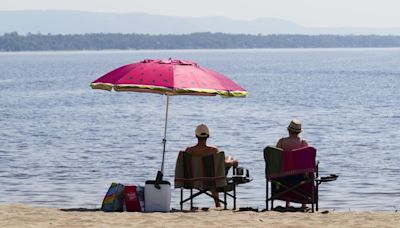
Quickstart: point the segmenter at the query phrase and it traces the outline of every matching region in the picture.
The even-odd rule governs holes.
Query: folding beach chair
[[[190,209],[193,210],[193,199],[198,196],[204,194],[214,198],[208,191],[215,190],[215,191],[224,193],[224,200],[218,199],[224,205],[224,209],[227,209],[227,196],[233,197],[233,210],[236,210],[236,184],[232,180],[228,180],[226,175],[225,158],[224,152],[219,152],[216,154],[202,157],[198,156],[193,156],[183,151],[180,151],[177,160],[175,172],[175,188],[181,188],[180,199],[180,210],[184,209],[182,204],[190,200]],[[183,189],[190,189],[190,196],[183,200]],[[233,190],[233,194],[227,193]],[[192,191],[194,190],[198,191],[195,193]]]
[[[314,212],[314,206],[318,212],[318,186],[323,182],[336,180],[337,176],[333,175],[322,178],[318,177],[318,162],[316,162],[316,149],[312,147],[308,147],[289,151],[283,151],[279,148],[267,146],[264,150],[264,158],[266,163],[266,167],[265,171],[266,175],[266,208],[268,211],[268,205],[271,200],[271,209],[273,209],[274,200],[279,200],[312,205],[312,212]],[[271,194],[269,197],[269,181],[271,184]]]

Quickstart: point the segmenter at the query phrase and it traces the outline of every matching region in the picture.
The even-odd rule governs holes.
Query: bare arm
[[[282,139],[283,138],[279,139],[276,145],[277,148],[282,148]]]

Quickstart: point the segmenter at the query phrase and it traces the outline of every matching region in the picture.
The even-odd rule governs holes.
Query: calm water
[[[196,60],[199,64],[226,74],[247,89],[251,93],[246,99],[225,99],[218,97],[171,97],[165,172],[166,179],[173,183],[173,173],[177,151],[195,143],[194,128],[200,123],[207,123],[211,130],[210,143],[238,158],[243,166],[249,168],[254,181],[238,188],[238,205],[264,208],[265,179],[262,149],[269,144],[275,144],[279,138],[286,135],[286,127],[292,117],[303,119],[305,131],[302,135],[317,148],[321,175],[336,173],[341,177],[336,181],[320,186],[320,208],[342,210],[394,210],[400,206],[400,139],[399,135],[400,119],[400,49],[313,49],[309,50],[215,50],[193,51],[153,51],[0,53],[0,185],[0,204],[16,203],[65,208],[77,207],[94,208],[100,207],[103,196],[112,181],[141,184],[146,180],[155,178],[156,172],[160,167],[166,97],[154,94],[122,93],[93,90],[89,87],[90,82],[118,66],[148,58],[176,58]],[[178,208],[179,190],[173,190],[172,207]],[[212,199],[204,198],[203,206],[212,206]]]

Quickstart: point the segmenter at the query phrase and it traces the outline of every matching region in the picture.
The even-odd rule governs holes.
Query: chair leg
[[[233,192],[233,201],[234,207],[233,205],[233,210],[236,210],[236,186],[234,183]]]
[[[316,202],[316,211],[320,210],[319,209],[319,188],[318,190],[319,185],[318,183],[314,181],[315,189],[316,191],[315,196],[316,200],[315,198]],[[316,170],[316,174],[315,178],[318,178],[319,176],[319,161],[317,161]]]
[[[183,188],[181,188],[180,199],[180,210],[183,211]]]
[[[312,212],[314,213],[315,198],[315,184],[314,186],[315,181],[313,179],[311,183],[312,183],[312,193],[311,191],[312,196],[311,201],[312,199]]]
[[[190,210],[193,210],[193,196],[192,198],[193,193],[193,189],[190,189]]]
[[[225,191],[224,194],[224,210],[227,210],[227,195]]]
[[[218,200],[220,203],[224,204],[224,210],[227,210],[228,198],[227,200],[228,196],[233,198],[233,210],[236,210],[237,206],[236,198],[237,200],[236,191],[236,185],[234,185],[232,191],[233,189],[233,193],[226,192],[226,191],[223,192],[224,196],[224,200],[220,199],[214,198],[214,195],[210,193],[203,189],[196,189],[199,190],[199,191],[195,193],[194,194],[193,189],[190,189],[190,195],[188,198],[184,199],[183,196],[183,188],[181,188],[180,203],[181,212],[183,209],[183,204],[188,201],[190,200],[190,210],[193,210],[193,199],[198,196],[202,194],[204,194],[214,199],[214,200]]]
[[[274,206],[273,205],[274,202],[272,198],[271,200],[271,209],[272,211]]]
[[[316,205],[316,211],[320,210],[319,209],[319,203],[318,188],[318,184],[316,187],[315,199]]]
[[[268,211],[269,210],[268,205],[268,198],[269,194],[268,183],[268,179],[266,179],[266,201],[265,199],[266,203],[266,211]]]

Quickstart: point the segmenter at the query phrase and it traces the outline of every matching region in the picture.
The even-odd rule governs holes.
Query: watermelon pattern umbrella
[[[169,100],[169,96],[182,95],[215,96],[219,95],[223,97],[246,97],[247,91],[227,77],[219,73],[203,67],[192,61],[171,59],[165,60],[155,60],[147,59],[140,62],[129,64],[115,69],[94,81],[91,84],[92,89],[113,90],[120,92],[126,91],[133,92],[153,93],[166,95],[166,107],[162,158],[161,171],[158,172],[157,179],[162,177],[164,169],[164,162],[166,146]]]

